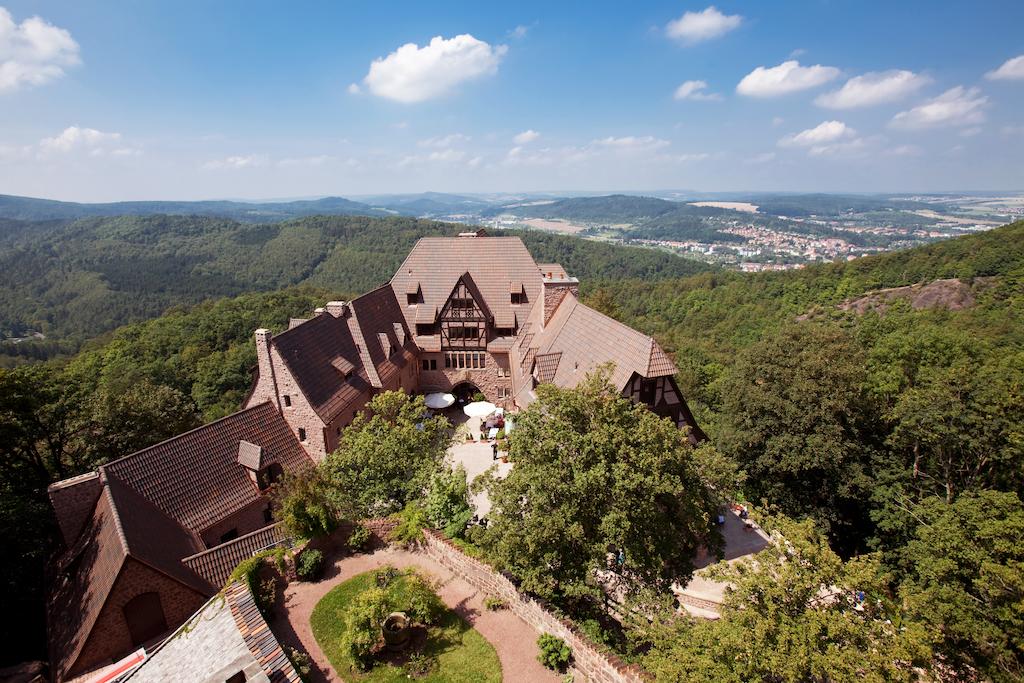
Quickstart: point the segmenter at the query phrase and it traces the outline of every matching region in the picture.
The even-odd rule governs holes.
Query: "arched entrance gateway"
[[[474,401],[475,395],[484,393],[472,382],[466,380],[455,385],[452,390],[452,394],[455,396],[457,405],[463,405]]]

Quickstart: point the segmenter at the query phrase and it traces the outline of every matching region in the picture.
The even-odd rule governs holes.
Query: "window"
[[[511,304],[515,305],[519,305],[525,303],[526,301],[525,293],[521,292],[512,292],[510,296],[510,300]]]
[[[281,479],[284,475],[283,467],[278,463],[271,463],[257,472],[257,484],[261,492],[264,491]]]
[[[284,404],[286,407],[291,407],[292,404],[290,395],[285,395],[283,396]]]
[[[506,387],[498,387],[498,398],[500,399],[509,398],[511,395],[511,390]]]
[[[220,543],[225,543],[232,540],[238,538],[238,528],[233,528],[220,536]]]
[[[502,366],[499,364],[496,369],[496,373],[497,377],[507,377],[511,376],[510,369]]]
[[[231,676],[225,680],[225,683],[246,683],[247,677],[244,671],[239,671]]]
[[[653,405],[655,398],[656,380],[650,379],[641,379],[640,398],[640,402],[646,404]]]
[[[306,441],[306,430],[302,427],[298,428],[298,437],[301,443]]]
[[[451,308],[456,310],[460,309],[464,310],[474,308],[474,301],[470,298],[453,298],[451,301]]]
[[[515,335],[514,329],[506,327],[497,327],[494,331],[496,336],[501,337],[506,337]]]
[[[419,290],[415,293],[407,293],[407,305],[415,305],[423,302],[422,294]]]
[[[437,333],[437,329],[436,325],[432,324],[416,323],[416,334],[419,336],[428,336],[433,335]]]
[[[445,368],[464,369],[484,369],[486,366],[486,360],[487,354],[483,352],[449,352],[444,354],[444,362]],[[432,364],[437,361],[431,361]]]
[[[475,340],[480,338],[480,331],[478,327],[453,326],[449,328],[449,337],[454,340],[462,340],[460,339]]]

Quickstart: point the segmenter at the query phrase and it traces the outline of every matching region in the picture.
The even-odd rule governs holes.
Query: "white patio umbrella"
[[[425,403],[428,408],[433,409],[443,409],[451,406],[455,402],[455,398],[452,394],[446,393],[433,393],[425,396]]]
[[[463,409],[464,413],[470,417],[484,417],[491,414],[496,410],[497,406],[492,403],[484,401],[468,403]]]

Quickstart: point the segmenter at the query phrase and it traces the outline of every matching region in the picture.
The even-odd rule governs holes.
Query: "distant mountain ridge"
[[[0,218],[28,221],[69,220],[81,218],[126,215],[151,215],[155,214],[213,216],[245,222],[269,222],[313,215],[348,215],[387,216],[390,212],[341,197],[329,197],[313,200],[254,203],[223,200],[195,201],[134,201],[103,203],[81,203],[7,195],[0,195]]]

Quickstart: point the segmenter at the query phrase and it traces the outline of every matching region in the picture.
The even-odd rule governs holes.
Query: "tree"
[[[446,536],[451,538],[461,536],[473,515],[468,496],[469,492],[465,468],[461,464],[454,470],[444,466],[432,476],[424,502],[424,506],[427,518],[433,528],[443,530]]]
[[[517,415],[515,429],[510,436],[510,456],[515,465],[507,478],[489,483],[493,509],[484,542],[495,561],[520,579],[525,590],[549,599],[569,599],[599,595],[594,573],[607,567],[609,551],[624,553],[625,563],[619,577],[625,585],[668,587],[672,582],[686,582],[692,574],[695,554],[701,545],[717,552],[721,538],[712,530],[711,519],[716,507],[712,493],[698,475],[692,450],[684,432],[649,410],[619,395],[610,385],[607,366],[587,377],[576,389],[561,389],[549,384],[538,386],[538,400]]]
[[[1024,512],[1017,494],[992,491],[968,492],[950,504],[940,497],[929,498],[916,507],[914,514],[919,523],[914,539],[907,544],[902,554],[907,577],[901,587],[901,593],[911,614],[937,631],[942,637],[938,649],[944,660],[966,677],[972,668],[988,679],[999,682],[1020,681],[1024,676]]]
[[[382,516],[401,510],[410,502],[423,496],[432,475],[442,466],[449,438],[447,420],[442,416],[430,417],[421,396],[412,397],[400,391],[388,391],[377,395],[344,431],[337,449],[325,459],[323,465],[336,505],[341,509],[352,509],[355,515],[362,517]]]
[[[721,388],[723,413],[718,442],[721,449],[747,471],[749,494],[769,500],[789,516],[813,515],[832,538],[854,543],[866,535],[866,522],[862,517],[861,494],[867,484],[863,474],[866,457],[868,411],[862,389],[864,371],[861,354],[848,335],[838,327],[804,323],[793,324],[759,341],[742,353]]]
[[[282,480],[274,485],[272,494],[276,517],[280,519],[286,532],[296,538],[313,538],[328,535],[336,528],[342,513],[335,506],[334,502],[330,496],[326,479],[320,470],[312,468],[298,473],[287,473]]]
[[[797,523],[783,517],[764,521],[765,528],[773,528],[771,544],[757,555],[722,567],[711,576],[728,583],[719,620],[711,621],[662,613],[637,639],[649,649],[642,663],[660,681],[712,680],[739,683],[758,681],[766,683],[825,683],[843,681],[915,681],[914,667],[927,665],[931,655],[923,627],[899,614],[885,592],[886,581],[876,556],[864,556],[844,563],[829,547],[810,519]]]

